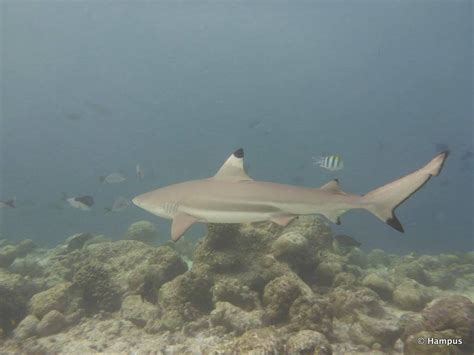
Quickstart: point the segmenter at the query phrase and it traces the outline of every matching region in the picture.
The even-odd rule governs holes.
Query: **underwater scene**
[[[378,354],[474,354],[474,229],[473,3],[469,0],[341,1],[185,1],[1,0],[0,4],[1,86],[0,137],[0,354]]]

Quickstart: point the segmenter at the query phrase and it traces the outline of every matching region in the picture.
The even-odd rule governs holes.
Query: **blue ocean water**
[[[467,154],[473,151],[472,64],[472,3],[468,1],[382,2],[365,1],[191,2],[38,2],[2,1],[1,6],[1,52],[0,201],[16,196],[17,209],[0,209],[0,235],[13,241],[30,238],[42,245],[54,245],[77,232],[103,233],[118,240],[132,222],[146,218],[156,224],[161,232],[168,235],[170,222],[133,207],[119,213],[103,213],[117,196],[131,197],[171,183],[213,175],[233,150],[244,147],[250,175],[256,179],[317,187],[336,177],[344,190],[361,194],[421,167],[444,145],[452,152],[442,172],[396,210],[406,232],[402,235],[364,211],[349,211],[333,229],[353,236],[367,249],[379,248],[392,252],[437,252],[473,249],[474,159]],[[332,173],[313,165],[312,158],[324,154],[341,154],[345,169]],[[71,196],[92,195],[96,202],[91,211],[76,210],[61,201],[62,191]],[[128,180],[120,184],[100,184],[99,176],[121,171]],[[135,177],[135,164],[142,166],[145,176],[142,182]],[[190,234],[203,234],[203,227],[196,227]]]

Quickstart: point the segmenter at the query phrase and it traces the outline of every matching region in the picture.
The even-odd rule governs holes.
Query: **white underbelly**
[[[200,222],[215,223],[243,223],[264,221],[268,220],[277,214],[273,212],[264,212],[230,211],[219,211],[201,210],[189,208],[183,208],[182,211],[197,218]]]

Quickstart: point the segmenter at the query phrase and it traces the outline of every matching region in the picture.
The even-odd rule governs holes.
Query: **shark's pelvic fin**
[[[341,224],[340,220],[340,216],[346,211],[341,210],[340,211],[336,211],[328,212],[324,213],[324,217],[325,217],[333,223],[340,225]]]
[[[214,176],[213,179],[232,181],[243,181],[254,180],[250,177],[249,177],[245,171],[243,157],[244,159],[244,152],[242,148],[240,148],[233,153],[225,162]]]
[[[171,229],[171,236],[173,241],[175,242],[181,238],[181,237],[197,220],[196,218],[192,216],[182,212],[181,212],[176,215],[173,218]]]
[[[398,206],[410,197],[417,191],[433,176],[437,176],[440,172],[449,153],[448,151],[440,153],[436,156],[428,163],[420,169],[399,179],[371,191],[362,197],[361,201],[365,208],[371,212],[380,219],[392,227],[400,232],[405,232],[394,211]]]

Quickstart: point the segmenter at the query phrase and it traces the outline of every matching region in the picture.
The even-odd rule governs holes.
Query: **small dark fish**
[[[72,251],[77,249],[81,249],[87,241],[88,241],[94,237],[92,234],[88,233],[80,233],[74,235],[67,239],[67,247],[68,251]]]
[[[90,206],[94,205],[94,200],[92,196],[86,195],[87,196],[74,197],[68,198],[67,201],[72,207],[78,208],[84,210],[90,210]]]
[[[461,156],[461,160],[469,160],[473,158],[474,157],[474,153],[471,151],[467,151]]]
[[[15,198],[5,201],[0,201],[0,208],[15,208]]]
[[[341,235],[338,235],[334,236],[334,238],[340,245],[348,247],[358,247],[362,244],[353,238],[347,235],[339,234]]]
[[[438,153],[441,152],[448,151],[450,150],[449,146],[445,143],[437,142],[439,143],[434,143],[435,147],[435,151]]]
[[[87,196],[75,197],[75,200],[80,202],[90,207],[94,204],[94,200],[92,196],[86,195]]]

